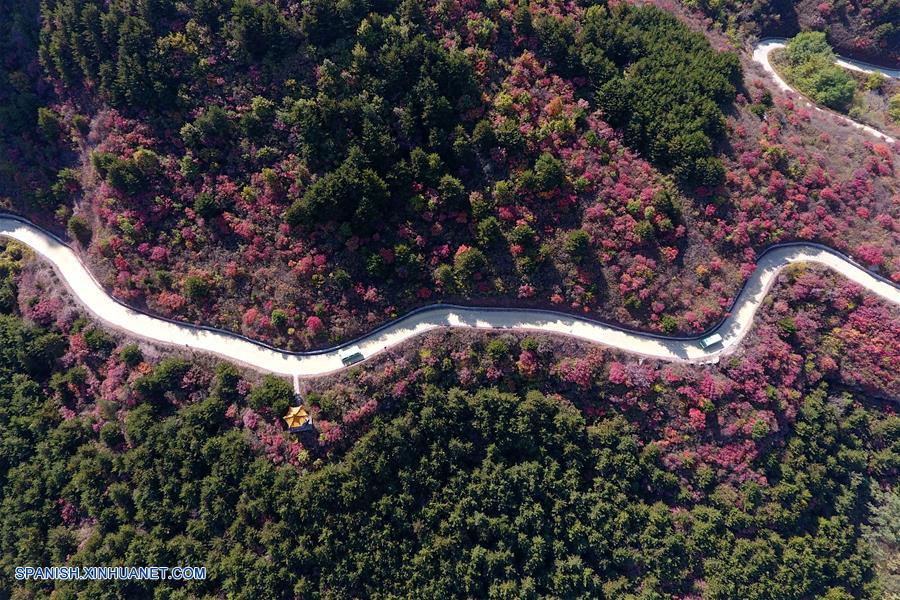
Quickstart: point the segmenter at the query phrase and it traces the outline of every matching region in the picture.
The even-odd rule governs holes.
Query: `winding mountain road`
[[[786,38],[767,38],[759,41],[753,49],[752,57],[755,62],[759,63],[770,76],[781,91],[794,93],[802,96],[803,94],[790,86],[780,76],[770,62],[770,55],[772,51],[785,47],[788,41]],[[845,57],[838,56],[836,62],[839,66],[859,72],[868,73],[873,73],[877,72],[891,78],[900,79],[900,71],[876,66],[871,64]],[[897,142],[895,138],[870,126],[859,123],[843,115],[819,107],[807,100],[807,105],[819,112],[827,112],[833,114],[852,126],[877,137],[889,143]]]
[[[756,312],[781,270],[794,263],[807,262],[825,265],[889,302],[900,305],[900,287],[868,271],[837,252],[816,244],[788,244],[772,247],[760,255],[756,269],[742,289],[729,314],[714,331],[723,337],[722,344],[705,350],[700,347],[697,338],[678,338],[634,331],[576,316],[545,310],[466,307],[440,304],[422,308],[384,325],[356,340],[331,349],[298,353],[283,351],[235,333],[152,316],[129,307],[109,295],[86,268],[73,250],[56,236],[17,216],[0,214],[0,236],[14,239],[28,246],[52,265],[77,300],[101,321],[128,334],[159,343],[208,353],[264,371],[297,377],[324,375],[342,369],[341,351],[353,347],[367,358],[431,330],[445,327],[544,332],[560,334],[604,345],[642,356],[663,360],[697,363],[712,362],[738,345],[750,329]],[[770,52],[787,44],[784,38],[768,38],[760,41],[754,48],[753,59],[762,65],[782,91],[797,93],[776,73],[769,60]],[[844,67],[867,73],[878,71],[889,77],[900,77],[897,71],[839,57],[837,63]],[[841,115],[836,115],[854,126],[891,143],[896,140],[886,134]]]
[[[780,271],[792,263],[807,262],[823,264],[888,301],[900,306],[900,287],[868,271],[828,248],[811,244],[790,244],[771,248],[760,256],[755,270],[740,293],[729,315],[716,330],[724,339],[721,345],[709,350],[701,349],[695,338],[674,338],[627,330],[581,317],[541,310],[484,308],[436,305],[420,309],[387,324],[354,341],[332,349],[300,353],[282,351],[233,333],[174,321],[148,315],[126,306],[109,295],[85,267],[74,251],[56,236],[16,216],[0,214],[0,235],[14,239],[28,246],[52,265],[77,299],[102,322],[131,335],[165,344],[209,353],[268,372],[296,376],[317,376],[343,369],[339,351],[355,345],[367,358],[430,330],[446,327],[545,332],[561,334],[661,360],[699,363],[715,361],[722,353],[734,348],[750,330],[755,313]]]

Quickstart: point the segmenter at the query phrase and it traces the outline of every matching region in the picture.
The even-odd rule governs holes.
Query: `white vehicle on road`
[[[365,357],[358,346],[353,346],[340,350],[338,354],[344,367],[363,361]]]
[[[707,349],[718,344],[722,343],[723,339],[721,335],[717,333],[711,335],[701,339],[699,342],[700,348]]]

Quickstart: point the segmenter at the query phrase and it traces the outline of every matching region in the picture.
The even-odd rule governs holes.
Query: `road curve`
[[[740,293],[729,315],[715,331],[723,337],[723,344],[712,350],[701,350],[695,338],[676,338],[632,331],[576,316],[544,310],[486,308],[436,305],[417,310],[385,325],[356,340],[331,349],[299,353],[282,351],[233,333],[147,315],[127,306],[110,296],[85,267],[74,251],[56,236],[15,215],[0,215],[0,236],[14,239],[28,246],[52,265],[75,297],[102,322],[131,335],[169,345],[209,353],[267,372],[304,377],[322,375],[344,368],[338,352],[355,345],[367,358],[430,330],[449,327],[548,332],[560,334],[612,347],[643,356],[669,361],[692,362],[709,362],[738,344],[751,328],[754,315],[780,270],[793,263],[808,262],[823,264],[889,302],[900,305],[900,287],[868,271],[828,248],[811,244],[790,244],[771,248],[760,256],[755,270]]]
[[[785,82],[776,71],[769,60],[769,56],[772,51],[785,47],[788,40],[784,38],[766,38],[759,41],[754,47],[752,55],[753,60],[761,65],[772,78],[781,91],[795,93],[807,98],[802,93],[794,89]],[[878,72],[888,77],[895,78],[900,78],[900,71],[880,67],[845,57],[838,56],[836,62],[840,66],[863,73],[871,73]],[[849,124],[856,128],[864,131],[889,143],[897,142],[895,138],[870,126],[858,122],[844,115],[818,107],[813,102],[807,102],[809,106],[820,112],[828,112],[842,119]]]

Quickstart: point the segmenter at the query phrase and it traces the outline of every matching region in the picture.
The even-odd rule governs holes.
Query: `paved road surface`
[[[770,53],[774,50],[785,47],[788,40],[784,38],[766,38],[758,42],[753,51],[753,60],[761,65],[772,78],[777,86],[784,92],[801,93],[792,88],[780,77],[771,64],[769,59]],[[900,71],[880,67],[848,58],[839,56],[835,64],[857,71],[867,73],[879,72],[888,77],[900,78]],[[896,141],[893,137],[870,126],[859,123],[843,115],[823,109],[807,101],[808,106],[820,112],[830,112],[852,126],[862,130],[892,144]]]
[[[772,249],[762,255],[754,272],[738,298],[731,314],[718,329],[724,340],[722,345],[709,350],[702,350],[695,340],[680,340],[625,330],[575,316],[536,310],[472,308],[441,305],[425,309],[399,319],[351,344],[322,352],[294,353],[279,351],[235,334],[152,317],[121,304],[110,296],[94,278],[71,249],[53,235],[23,220],[0,215],[0,235],[15,239],[30,247],[53,266],[76,298],[93,314],[108,325],[140,338],[209,353],[268,372],[298,376],[316,376],[340,370],[343,366],[338,353],[344,347],[355,344],[367,358],[430,330],[442,327],[459,327],[547,332],[561,334],[616,348],[635,354],[669,361],[706,362],[717,360],[720,354],[734,348],[749,331],[756,311],[780,270],[793,263],[810,262],[823,264],[888,301],[900,305],[900,288],[879,278],[828,249],[811,245],[797,245]]]
[[[112,327],[144,339],[212,354],[265,371],[292,376],[316,376],[344,369],[338,352],[353,345],[367,358],[430,330],[449,327],[549,332],[565,335],[616,348],[634,354],[668,361],[709,362],[738,345],[751,327],[755,313],[780,270],[793,263],[810,262],[823,264],[888,301],[900,305],[900,288],[877,277],[826,248],[810,245],[796,245],[774,249],[764,254],[737,300],[731,313],[716,331],[723,337],[723,344],[708,350],[701,349],[696,340],[675,339],[626,330],[575,316],[539,310],[482,308],[439,305],[414,312],[349,344],[321,352],[295,353],[280,351],[236,334],[153,317],[123,305],[108,295],[69,247],[49,233],[20,219],[0,215],[0,236],[13,238],[27,245],[53,265],[75,297],[95,316]],[[774,70],[769,61],[770,52],[785,45],[785,38],[762,39],[754,49],[753,59],[761,64],[781,90],[795,92]],[[838,64],[862,72],[878,71],[890,77],[900,76],[896,70],[885,69],[839,56]],[[878,130],[838,115],[854,126],[892,143],[894,139]]]

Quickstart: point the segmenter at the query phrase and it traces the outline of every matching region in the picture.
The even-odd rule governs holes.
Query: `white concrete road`
[[[722,344],[708,350],[701,349],[696,341],[669,339],[621,329],[575,316],[536,310],[436,306],[401,318],[367,336],[338,348],[323,352],[292,353],[276,350],[231,333],[206,329],[153,317],[124,306],[108,295],[71,249],[53,236],[35,226],[11,217],[0,215],[0,235],[18,240],[30,247],[53,266],[75,297],[101,321],[130,335],[165,344],[213,354],[264,371],[293,376],[317,376],[343,369],[339,351],[353,344],[367,358],[430,330],[451,327],[557,333],[619,349],[634,354],[668,361],[709,362],[738,345],[750,328],[756,311],[781,269],[793,263],[808,262],[823,264],[888,301],[900,306],[900,288],[882,280],[827,249],[810,245],[778,248],[763,255],[729,316],[716,331],[724,338]],[[771,51],[784,46],[787,40],[779,38],[760,40],[754,49],[753,59],[762,65],[782,91],[797,93],[776,72],[768,59]],[[885,69],[839,56],[838,65],[864,72],[878,71],[890,77],[900,76],[896,70]],[[892,143],[893,138],[873,128],[837,115],[854,126]]]
[[[445,327],[453,327],[557,333],[619,349],[631,353],[667,361],[710,362],[737,346],[750,329],[755,313],[780,270],[793,263],[808,262],[823,264],[889,302],[900,305],[900,288],[884,281],[827,249],[806,245],[776,248],[764,254],[739,297],[731,314],[716,331],[723,336],[723,344],[708,350],[701,349],[696,341],[665,339],[637,332],[627,331],[570,315],[535,310],[470,308],[438,306],[398,319],[386,327],[340,348],[318,353],[288,353],[269,348],[237,335],[226,332],[209,330],[145,315],[114,300],[94,278],[71,249],[52,235],[35,226],[17,219],[0,215],[0,235],[14,239],[30,247],[54,267],[75,297],[101,321],[130,335],[165,344],[213,354],[263,371],[296,376],[317,376],[343,369],[338,350],[351,345],[357,346],[367,358],[430,330]]]
[[[803,96],[800,92],[792,88],[783,80],[772,66],[769,58],[772,51],[785,47],[788,40],[784,38],[766,38],[758,42],[754,48],[752,56],[754,61],[760,64],[771,77],[781,91],[794,93]],[[878,72],[888,77],[895,78],[900,78],[900,71],[880,67],[848,58],[838,56],[836,64],[849,69],[865,73],[871,73]],[[829,112],[855,128],[860,129],[889,143],[895,143],[895,138],[870,126],[859,123],[843,115],[822,108],[807,100],[807,106],[819,112]]]

